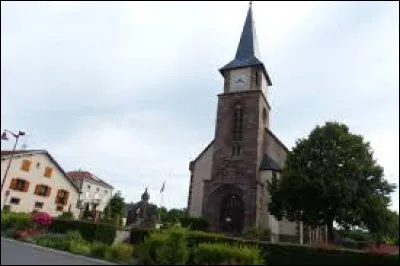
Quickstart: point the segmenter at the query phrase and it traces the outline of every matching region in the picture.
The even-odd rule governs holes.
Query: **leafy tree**
[[[268,187],[272,201],[269,205],[269,211],[279,219],[285,217],[292,221],[302,221],[312,226],[327,225],[329,239],[333,241],[333,222],[335,221],[341,226],[346,228],[357,225],[361,226],[366,224],[367,210],[371,211],[386,207],[390,201],[389,194],[394,191],[395,186],[388,183],[383,177],[383,168],[377,164],[373,157],[373,153],[368,142],[365,142],[361,135],[352,134],[346,125],[335,122],[328,122],[323,126],[318,126],[312,130],[308,138],[299,139],[292,151],[288,156],[280,179],[269,182]]]
[[[380,201],[385,200],[377,198],[365,210],[363,214],[363,221],[364,227],[366,227],[376,242],[380,243],[384,242],[394,244],[398,238],[399,232],[399,215],[395,212],[390,210],[386,207],[381,206],[384,205]]]
[[[168,210],[164,207],[159,208],[159,210],[161,217],[161,221],[163,222],[172,223],[179,222],[180,219],[186,217],[187,215],[185,209],[172,209]]]
[[[110,199],[104,210],[105,218],[107,220],[112,220],[119,219],[123,217],[125,213],[125,203],[120,191],[117,191]],[[120,223],[120,221],[117,222]]]

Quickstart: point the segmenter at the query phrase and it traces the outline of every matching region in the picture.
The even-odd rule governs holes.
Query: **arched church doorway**
[[[220,205],[219,226],[221,231],[232,233],[241,233],[243,229],[244,221],[244,207],[243,200],[238,195],[234,194],[229,194],[223,198]]]

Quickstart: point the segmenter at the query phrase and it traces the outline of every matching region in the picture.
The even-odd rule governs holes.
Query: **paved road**
[[[18,242],[13,240],[5,239],[1,238],[1,265],[112,265],[112,263],[105,262],[81,256],[71,254],[64,252],[40,247],[25,243]]]

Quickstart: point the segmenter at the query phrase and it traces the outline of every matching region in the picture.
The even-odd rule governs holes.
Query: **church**
[[[289,150],[270,129],[269,118],[271,107],[267,97],[272,81],[264,64],[260,57],[253,18],[251,2],[250,4],[234,59],[219,70],[223,78],[223,91],[218,96],[218,101],[214,139],[209,144],[189,165],[190,173],[190,183],[188,201],[188,212],[191,217],[204,217],[210,223],[210,230],[221,232],[239,233],[248,228],[269,228],[272,234],[272,238],[278,241],[280,235],[291,236],[298,239],[299,232],[297,224],[286,220],[278,221],[268,212],[268,204],[270,200],[267,188],[267,180],[278,179]]]

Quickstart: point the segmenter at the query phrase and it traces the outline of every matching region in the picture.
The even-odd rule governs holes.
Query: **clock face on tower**
[[[231,91],[239,91],[246,90],[248,86],[248,79],[246,75],[241,73],[239,73],[231,76],[230,92]]]

